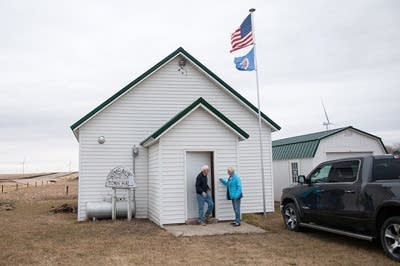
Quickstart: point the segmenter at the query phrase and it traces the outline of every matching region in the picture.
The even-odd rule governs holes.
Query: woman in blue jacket
[[[235,222],[232,224],[235,226],[240,226],[241,222],[240,217],[240,206],[241,198],[243,197],[242,192],[242,186],[240,177],[236,174],[234,169],[233,167],[229,167],[227,171],[229,178],[221,178],[219,179],[221,183],[225,185],[227,188],[227,199],[232,201],[232,204],[235,215]]]

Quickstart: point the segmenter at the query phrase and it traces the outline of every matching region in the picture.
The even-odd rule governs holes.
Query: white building
[[[150,219],[159,225],[177,223],[182,223],[197,216],[197,204],[195,196],[195,179],[200,170],[201,165],[206,164],[211,166],[210,182],[215,203],[215,217],[220,220],[228,220],[234,217],[230,201],[226,201],[226,188],[218,182],[218,177],[225,177],[227,166],[234,166],[242,177],[243,186],[242,213],[262,212],[263,208],[259,152],[257,108],[188,53],[180,47],[142,75],[112,96],[70,127],[79,141],[79,170],[78,221],[87,220],[86,204],[103,200],[111,195],[111,189],[105,187],[106,176],[112,167],[122,166],[132,169],[132,148],[135,144],[140,149],[135,161],[136,187],[136,217]],[[281,128],[266,116],[262,114],[262,132],[264,141],[266,206],[268,211],[274,211],[273,195],[271,133]],[[101,145],[98,140],[102,135],[106,141]]]
[[[347,127],[298,136],[272,141],[273,151],[273,165],[274,187],[274,197],[275,201],[280,201],[282,189],[293,183],[298,175],[307,175],[315,167],[322,162],[342,158],[369,155],[378,155],[385,154],[386,150],[380,138],[350,126]]]

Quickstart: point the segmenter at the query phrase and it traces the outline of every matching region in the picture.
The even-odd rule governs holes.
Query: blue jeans
[[[239,224],[241,223],[240,216],[240,205],[241,199],[239,198],[240,199],[236,199],[232,200],[232,204],[235,215],[235,223]]]
[[[211,197],[211,193],[209,191],[206,196],[204,196],[200,194],[195,194],[197,195],[198,207],[199,218],[198,219],[199,223],[202,222],[204,222],[205,217],[207,217],[211,215],[214,207],[214,205],[213,201]],[[204,216],[204,204],[207,203],[208,207],[206,212]]]

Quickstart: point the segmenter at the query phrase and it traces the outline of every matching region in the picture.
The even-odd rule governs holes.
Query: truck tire
[[[396,216],[386,219],[385,221],[380,229],[380,236],[381,244],[387,256],[396,261],[400,262],[400,216]]]
[[[291,231],[300,231],[299,223],[300,223],[299,213],[294,203],[289,203],[285,205],[282,212],[283,218],[285,225],[286,228]]]

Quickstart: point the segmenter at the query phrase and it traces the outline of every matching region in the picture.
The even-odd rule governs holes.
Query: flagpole
[[[264,165],[263,145],[262,144],[262,131],[261,116],[260,99],[259,82],[258,69],[256,51],[256,41],[254,23],[254,14],[255,10],[256,9],[252,8],[248,11],[251,13],[252,32],[253,38],[254,60],[254,64],[256,75],[257,92],[258,112],[259,135],[260,156],[261,170],[262,185],[263,203],[263,211],[264,217],[266,220],[266,203],[265,186]]]

